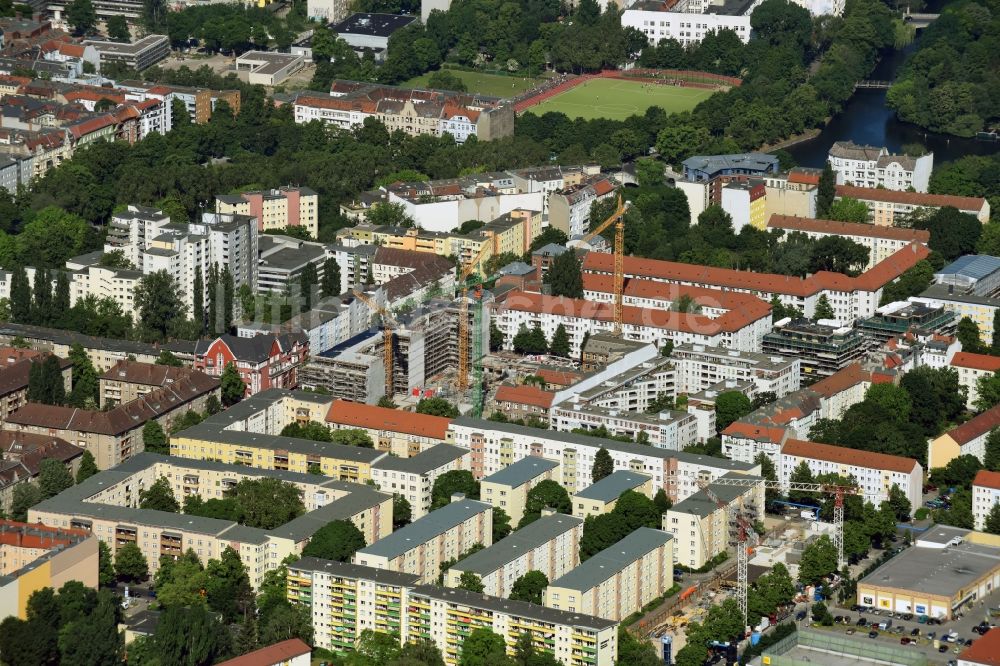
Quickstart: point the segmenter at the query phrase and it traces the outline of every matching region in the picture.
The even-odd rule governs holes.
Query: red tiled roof
[[[72,57],[81,58],[84,56],[85,50],[85,46],[78,44],[74,44],[63,42],[59,43],[58,50],[61,54]]]
[[[774,214],[770,218],[767,227],[797,231],[821,233],[844,236],[856,236],[925,243],[929,242],[930,232],[926,230],[919,230],[885,226],[863,223],[854,223],[803,217]]]
[[[545,409],[551,408],[554,397],[554,393],[541,389],[536,386],[528,385],[510,386],[512,385],[502,385],[498,387],[495,398],[496,402],[508,402],[518,404],[528,405]]]
[[[961,446],[985,434],[994,428],[1000,425],[1000,404],[978,415],[969,421],[945,433],[948,436],[954,441]]]
[[[900,456],[872,452],[827,444],[817,443],[803,440],[789,439],[784,444],[781,451],[783,455],[827,461],[847,465],[851,465],[873,469],[910,473],[918,464],[916,460]]]
[[[788,433],[785,428],[764,426],[738,421],[729,425],[722,433],[724,435],[753,440],[780,443],[784,440]]]
[[[115,124],[115,117],[109,114],[105,114],[98,117],[89,119],[68,128],[69,132],[74,136],[79,138],[107,127]]]
[[[712,319],[704,315],[633,306],[623,306],[623,324],[641,327],[650,327],[709,336],[717,335],[722,332],[735,332],[757,319],[769,316],[770,307],[762,303],[763,307],[746,312],[733,310],[718,318]],[[521,291],[511,291],[504,301],[503,309],[601,321],[614,321],[614,304],[561,297],[556,297]]]
[[[959,660],[990,666],[1000,666],[1000,628],[993,628],[981,637],[975,640],[972,646],[967,648],[959,654]]]
[[[836,197],[847,197],[860,200],[869,200],[929,207],[940,207],[951,206],[963,211],[980,211],[985,203],[985,199],[977,197],[968,197],[952,195],[945,195],[898,191],[875,188],[866,188],[842,185],[837,185],[836,190]]]
[[[624,271],[627,276],[677,282],[682,282],[767,293],[782,294],[804,297],[813,295],[823,290],[846,292],[861,291],[875,291],[895,279],[929,254],[929,250],[922,244],[909,244],[856,278],[828,271],[820,271],[806,278],[711,267],[628,256],[624,257]],[[582,268],[585,273],[612,273],[614,269],[614,256],[609,253],[590,252],[585,257]]]
[[[796,167],[789,171],[788,178],[788,182],[796,183],[818,185],[820,177],[821,171],[817,169],[811,169]]]
[[[333,402],[326,417],[326,422],[357,428],[384,430],[444,440],[451,421],[449,418],[434,416],[375,406],[338,399]]]
[[[977,474],[973,481],[973,486],[981,486],[1000,490],[1000,472],[984,470],[980,470]]]
[[[950,363],[954,367],[962,367],[991,372],[997,372],[1000,368],[1000,357],[966,352],[957,352]]]
[[[303,655],[311,654],[311,648],[298,638],[292,638],[217,664],[217,666],[277,666],[284,663],[293,658]]]
[[[824,397],[829,398],[857,384],[871,381],[871,373],[865,371],[859,363],[854,363],[841,369],[832,375],[821,380],[809,387],[810,390]]]
[[[548,384],[559,386],[569,386],[580,380],[582,376],[580,373],[569,371],[556,370],[547,368],[541,368],[534,371],[534,374],[539,377]]]

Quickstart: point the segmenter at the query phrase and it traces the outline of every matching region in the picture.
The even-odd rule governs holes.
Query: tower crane
[[[383,332],[383,356],[385,379],[385,395],[387,399],[392,399],[394,393],[393,332],[398,324],[393,314],[387,309],[379,305],[372,299],[360,291],[354,290],[353,295],[366,304],[372,311],[377,313],[381,316]]]
[[[614,335],[618,336],[622,335],[623,301],[624,275],[623,265],[624,249],[624,215],[628,207],[619,194],[615,211],[595,228],[583,237],[583,242],[588,242],[605,231],[613,224],[615,228],[614,251],[614,265],[613,288],[615,300],[614,305]]]
[[[756,532],[746,519],[733,507],[733,503],[724,503],[711,489],[709,484],[751,488],[763,483],[764,488],[786,491],[816,492],[834,496],[834,543],[837,550],[837,561],[838,571],[845,567],[843,526],[844,520],[844,497],[848,495],[858,495],[862,493],[858,486],[792,482],[784,484],[778,481],[762,480],[755,478],[741,478],[735,477],[721,477],[711,481],[699,480],[699,488],[705,492],[709,499],[721,508],[734,513],[739,528],[737,548],[737,600],[746,626],[748,611],[748,567],[749,551],[756,539]]]

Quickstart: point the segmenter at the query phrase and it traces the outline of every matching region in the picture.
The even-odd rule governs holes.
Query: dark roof
[[[116,381],[153,386],[164,386],[190,376],[197,371],[188,368],[138,362],[125,359],[119,361],[99,378],[103,380]]]
[[[198,341],[195,348],[195,355],[204,355],[216,340],[221,340],[230,350],[237,359],[259,363],[267,361],[270,357],[270,352],[272,345],[276,339],[281,350],[286,351],[294,346],[296,342],[303,344],[308,341],[308,337],[302,332],[287,332],[279,335],[267,334],[261,334],[250,337],[241,337],[225,334],[214,339],[203,339]]]
[[[387,37],[394,32],[416,20],[416,17],[391,14],[373,13],[355,13],[338,23],[331,26],[332,31],[339,34],[351,34]]]
[[[25,350],[18,350],[18,352],[27,352],[23,354],[18,354],[21,358],[5,366],[0,369],[0,397],[27,387],[32,363],[44,361],[48,354],[44,353],[32,352]],[[67,359],[60,359],[60,368],[64,370],[73,364]]]

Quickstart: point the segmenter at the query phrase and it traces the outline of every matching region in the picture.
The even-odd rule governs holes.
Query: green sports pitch
[[[463,81],[469,92],[492,96],[507,98],[516,96],[537,84],[539,79],[498,75],[460,70],[447,70]],[[405,88],[426,88],[431,74],[425,74],[404,82],[401,86]]]
[[[526,110],[537,115],[552,111],[565,113],[569,118],[581,117],[588,120],[598,118],[621,120],[635,114],[643,114],[650,106],[660,106],[669,114],[693,109],[696,105],[716,92],[712,89],[684,87],[614,79],[592,79]]]

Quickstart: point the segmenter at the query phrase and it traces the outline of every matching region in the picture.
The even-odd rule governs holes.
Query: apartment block
[[[406,616],[402,609],[409,591],[419,584],[419,576],[347,563],[308,557],[304,557],[288,565],[287,584],[287,598],[291,603],[310,607],[315,646],[338,652],[352,651],[360,634],[367,629],[387,634],[402,633]]]
[[[805,319],[786,318],[774,323],[774,329],[763,338],[763,352],[800,360],[800,377],[807,382],[830,376],[861,359],[869,345],[865,337],[859,330],[832,320],[823,320],[815,323]]]
[[[28,402],[28,389],[31,370],[36,363],[43,363],[49,353],[12,347],[0,347],[0,423],[6,420],[8,416]],[[62,382],[67,395],[71,389],[72,377],[72,362],[65,358],[57,357],[62,373]]]
[[[504,510],[509,517],[512,525],[518,525],[523,516],[527,494],[538,482],[551,479],[559,482],[559,463],[536,456],[527,456],[481,479],[480,494],[482,500]],[[477,479],[481,477],[482,472],[480,468],[473,471]]]
[[[618,184],[602,174],[589,177],[581,183],[553,192],[548,198],[549,226],[559,229],[570,238],[586,234],[591,229],[590,210],[593,203],[613,197]]]
[[[412,457],[444,442],[451,419],[337,399],[333,401],[325,418],[326,424],[332,428],[343,429],[364,429],[375,443],[377,449],[402,458]]]
[[[372,478],[371,465],[388,454],[370,449],[281,436],[280,431],[292,422],[322,421],[332,402],[330,397],[315,393],[269,389],[208,418],[201,423],[171,437],[171,453],[176,456],[202,460],[216,460],[229,464],[239,464],[265,469],[306,473],[317,465],[323,475],[344,481],[364,483]]]
[[[923,469],[917,460],[904,457],[794,439],[789,439],[782,445],[777,477],[785,484],[789,482],[796,467],[805,462],[814,476],[831,473],[854,478],[863,495],[863,500],[877,506],[889,499],[889,492],[893,485],[898,486],[910,502],[912,511],[922,507]]]
[[[506,598],[510,596],[515,582],[529,571],[541,571],[550,582],[563,575],[579,564],[579,545],[583,529],[583,520],[548,510],[538,519],[485,549],[473,554],[450,567],[445,573],[445,586],[458,588],[462,574],[469,573],[477,575],[484,586],[484,594]]]
[[[751,382],[755,393],[773,393],[780,398],[800,388],[800,362],[798,358],[700,345],[683,344],[674,347],[670,359],[675,368],[676,393],[688,395],[704,391],[722,382]]]
[[[674,537],[674,563],[693,569],[698,569],[713,558],[738,544],[739,526],[730,513],[738,512],[751,522],[763,517],[765,489],[762,482],[752,486],[740,486],[709,484],[711,490],[727,507],[719,507],[703,489],[675,505],[663,515],[663,529]]]
[[[533,604],[473,593],[461,589],[422,585],[413,589],[407,601],[407,632],[402,640],[430,639],[440,649],[447,665],[454,666],[458,663],[463,640],[476,628],[485,626],[505,639],[508,653],[512,653],[519,638],[527,632],[536,649],[550,653],[565,666],[613,666],[617,658],[617,622],[577,612],[562,611]]]
[[[674,545],[672,535],[664,531],[642,527],[612,546],[596,554],[565,575],[550,582],[545,591],[543,602],[545,606],[569,612],[580,612],[619,621],[635,612],[673,586]]]
[[[37,483],[43,461],[51,459],[62,463],[74,478],[79,469],[84,450],[58,437],[29,433],[16,433],[9,431],[0,431],[0,453],[2,457],[0,464],[0,509],[6,515],[10,515],[13,508],[14,491],[18,486],[28,483]]]
[[[228,363],[234,364],[246,386],[246,395],[250,396],[270,388],[292,389],[298,386],[297,369],[305,362],[309,355],[308,339],[303,333],[287,333],[279,335],[257,335],[250,338],[245,338],[224,334],[214,339],[205,339],[197,341],[194,352],[194,367],[212,376],[220,377]]]
[[[611,435],[624,436],[663,449],[678,451],[696,443],[698,438],[698,425],[696,416],[685,411],[663,410],[656,414],[633,411],[626,411],[582,404],[573,399],[552,409],[550,415],[550,424],[554,430],[570,432],[581,429],[589,431],[600,430],[603,426]]]
[[[990,204],[986,199],[977,197],[968,197],[952,195],[924,194],[918,192],[896,191],[878,188],[869,188],[846,185],[836,185],[836,198],[846,197],[858,200],[865,204],[869,211],[869,219],[877,226],[893,226],[899,217],[901,221],[916,212],[927,210],[933,211],[945,207],[955,207],[961,212],[972,215],[985,224],[990,218]]]
[[[934,161],[934,156],[932,152],[917,156],[890,153],[886,148],[855,144],[851,141],[839,141],[834,143],[829,152],[829,162],[836,175],[837,184],[842,185],[847,184],[867,188],[879,188],[895,191],[913,191],[921,193],[927,192]]]
[[[234,116],[239,113],[241,104],[240,90],[215,90],[173,85],[169,85],[132,80],[118,81],[118,87],[125,92],[127,99],[139,101],[157,100],[162,102],[168,115],[167,127],[171,127],[174,123],[182,120],[172,118],[173,100],[178,100],[183,104],[191,123],[204,124],[208,122],[217,105],[221,102],[227,104]]]
[[[972,486],[972,510],[974,521],[974,529],[981,531],[985,529],[985,523],[993,508],[1000,500],[1000,472],[980,470],[973,481]]]
[[[985,445],[987,437],[992,430],[1000,425],[1000,404],[974,417],[970,420],[950,430],[930,441],[928,449],[928,468],[932,469],[945,466],[956,457],[964,455],[973,455],[982,462],[985,455]]]
[[[199,372],[187,367],[177,367],[127,360],[118,362],[99,377],[100,395],[100,406],[121,404],[133,401],[147,395],[153,391],[190,378]]]
[[[1000,370],[1000,358],[988,355],[961,351],[954,354],[949,366],[957,372],[960,384],[967,390],[967,407],[972,409],[978,399],[978,381],[983,377],[992,375]]]
[[[447,505],[433,511],[374,543],[356,552],[353,560],[357,564],[418,575],[422,583],[434,583],[440,571],[440,563],[456,558],[475,544],[492,545],[492,504],[456,497]]]
[[[257,589],[266,571],[277,568],[286,556],[299,554],[315,531],[334,520],[349,520],[359,528],[369,544],[392,532],[391,497],[363,484],[349,483],[312,474],[270,471],[208,461],[195,461],[143,453],[110,470],[104,471],[29,509],[29,520],[54,526],[86,530],[108,545],[113,553],[126,544],[136,544],[146,557],[152,573],[158,568],[162,556],[179,557],[190,549],[204,562],[211,558],[219,558],[227,547],[236,551],[246,567],[252,586]],[[165,477],[178,501],[189,495],[198,495],[206,499],[220,497],[243,479],[276,478],[293,484],[302,492],[307,512],[272,531],[243,526],[233,521],[138,508],[140,492]]]
[[[628,256],[624,258],[624,273],[627,283],[635,279],[746,293],[765,301],[777,298],[783,305],[799,308],[807,318],[814,316],[816,303],[825,294],[838,320],[849,321],[872,315],[880,300],[883,287],[928,256],[929,250],[923,244],[911,244],[856,277],[849,277],[839,273],[819,271],[804,278],[709,267]],[[583,274],[596,274],[611,277],[614,272],[614,255],[607,253],[589,252],[583,260]]]
[[[616,470],[626,470],[652,477],[654,491],[664,489],[671,501],[680,501],[698,490],[698,480],[709,481],[731,471],[748,474],[759,474],[759,465],[693,454],[590,436],[543,430],[507,423],[500,423],[465,417],[453,419],[449,429],[449,442],[472,450],[472,470],[477,479],[490,475],[530,455],[560,463],[561,484],[572,495],[591,485],[594,457],[602,447],[611,455]]]
[[[767,229],[779,229],[785,232],[785,240],[792,231],[802,233],[816,241],[831,236],[842,237],[866,247],[869,251],[869,260],[862,270],[868,270],[913,243],[927,245],[931,234],[925,230],[880,226],[863,223],[854,223],[812,218],[781,215],[772,215],[767,223]]]
[[[33,593],[44,588],[58,589],[70,581],[76,581],[93,590],[98,587],[98,542],[87,531],[4,520],[0,520],[0,618],[15,617],[26,620],[27,602]]]
[[[758,178],[753,178],[743,182],[730,182],[723,186],[721,192],[721,208],[731,216],[734,231],[738,233],[745,227],[749,226],[762,231],[766,228],[768,219],[766,214],[767,206],[766,197],[767,191],[764,181]]]
[[[891,340],[909,337],[927,339],[936,336],[942,339],[951,338],[956,332],[958,321],[953,312],[949,311],[943,306],[935,306],[913,301],[898,301],[879,307],[874,317],[858,320],[855,324],[857,329],[878,345],[886,344]]]
[[[215,212],[223,214],[236,214],[256,218],[258,225],[258,231],[281,230],[287,227],[304,227],[311,237],[316,238],[318,230],[318,194],[309,188],[286,186],[269,190],[244,192],[236,195],[216,195],[215,200]]]
[[[403,497],[410,503],[412,520],[422,517],[431,510],[431,493],[435,480],[440,476],[450,471],[468,470],[472,454],[466,449],[448,444],[439,444],[411,457],[386,456],[372,465],[372,479],[380,490]]]
[[[666,39],[675,39],[685,47],[697,45],[706,35],[723,30],[730,30],[744,43],[749,42],[751,30],[750,20],[753,10],[760,4],[760,0],[752,0],[735,4],[718,4],[695,0],[684,0],[668,5],[650,0],[635,0],[621,15],[622,28],[632,28],[644,34],[651,45]],[[711,156],[716,157],[736,157],[732,156]]]
[[[573,515],[582,519],[592,515],[600,515],[611,512],[615,507],[620,496],[627,491],[631,491],[640,493],[651,499],[654,493],[652,480],[649,476],[624,470],[618,470],[578,492],[572,496]]]
[[[934,282],[938,284],[947,285],[962,293],[969,293],[983,297],[990,297],[1000,292],[1000,258],[987,255],[964,255],[934,273]]]
[[[967,317],[977,324],[983,344],[991,344],[995,333],[993,323],[996,312],[1000,305],[1000,298],[993,296],[981,296],[972,291],[963,291],[952,285],[940,284],[933,284],[918,297],[910,297],[913,302],[939,307],[943,307],[950,312],[954,313],[957,321]]]
[[[121,43],[117,42],[88,40],[83,43],[93,47],[98,51],[101,65],[113,64],[120,64],[130,69],[140,71],[148,68],[168,56],[170,52],[170,41],[166,35],[157,35],[153,34],[144,37],[133,43]]]

